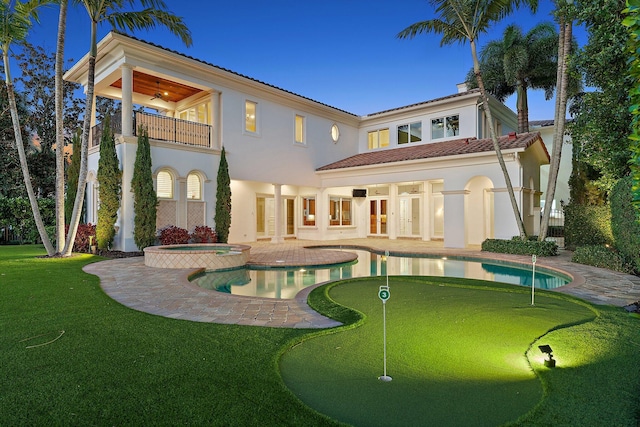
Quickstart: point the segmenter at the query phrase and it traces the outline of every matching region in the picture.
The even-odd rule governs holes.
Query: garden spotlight
[[[555,367],[556,363],[556,359],[553,359],[552,351],[553,351],[549,345],[540,345],[539,348],[541,352],[547,354],[549,358],[545,360],[544,363],[545,366],[551,368],[551,367]]]

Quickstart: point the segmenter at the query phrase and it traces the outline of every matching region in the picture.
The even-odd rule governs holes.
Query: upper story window
[[[179,112],[179,119],[189,121],[205,124],[211,124],[210,112],[211,110],[211,102],[204,102]]]
[[[422,141],[422,122],[414,122],[416,123],[404,124],[398,126],[398,144],[404,144]]]
[[[431,138],[436,139],[455,136],[459,136],[459,115],[454,115],[445,117],[442,118],[432,119],[431,124]]]
[[[174,180],[172,174],[165,170],[163,170],[157,173],[157,189],[156,193],[158,198],[167,199],[172,199],[173,197]]]
[[[300,115],[295,114],[295,121],[294,125],[295,129],[295,142],[299,144],[306,144],[305,131],[305,117]]]
[[[187,198],[190,200],[202,200],[202,189],[200,176],[195,173],[189,173],[187,180]]]
[[[258,132],[258,123],[257,119],[258,109],[258,104],[255,102],[247,100],[245,103],[245,132],[256,133]]]
[[[389,128],[386,129],[382,129],[368,132],[368,147],[371,151],[371,149],[376,149],[385,147],[389,146]]]

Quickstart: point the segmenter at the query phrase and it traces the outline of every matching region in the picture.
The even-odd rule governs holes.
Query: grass
[[[285,359],[314,342],[333,338],[347,342],[346,334],[364,331],[377,314],[355,304],[360,313],[332,302],[324,296],[325,287],[312,294],[314,304],[333,316],[351,323],[340,329],[321,332],[196,323],[153,316],[123,307],[102,293],[97,277],[82,273],[81,266],[99,259],[85,254],[68,259],[34,258],[45,253],[38,247],[0,247],[0,367],[0,425],[226,425],[331,426],[339,424],[318,413],[298,400],[284,384],[277,365],[284,351]],[[520,365],[516,371],[503,373],[514,380],[512,386],[538,397],[522,413],[518,425],[597,425],[636,425],[639,405],[640,321],[615,308],[598,307],[598,317],[592,321],[547,333],[544,340],[554,348],[560,366],[553,370],[536,367],[537,382]],[[482,310],[474,310],[473,294],[518,295],[513,292],[496,292],[475,284],[469,290],[447,286],[440,290],[466,291],[472,301],[456,303],[457,314],[479,316]],[[455,379],[443,371],[438,385],[463,387],[466,379]],[[397,287],[393,287],[388,307],[391,321],[392,305],[403,298]],[[589,316],[582,306],[564,299],[583,318]],[[396,370],[388,372],[395,378],[388,386],[402,385]],[[477,387],[492,385],[488,378],[478,378]],[[564,321],[575,321],[574,314],[567,313]],[[413,358],[406,354],[406,365],[413,365]],[[370,387],[362,387],[359,394],[370,393]],[[548,320],[541,330],[558,320]],[[325,347],[328,356],[336,349]],[[434,403],[420,402],[429,409]],[[423,381],[418,372],[413,380]],[[379,363],[374,375],[381,375]],[[465,404],[458,398],[455,407]],[[423,332],[436,332],[435,326]],[[497,286],[502,291],[514,288]],[[285,351],[298,343],[292,352]],[[348,396],[354,404],[356,396]]]

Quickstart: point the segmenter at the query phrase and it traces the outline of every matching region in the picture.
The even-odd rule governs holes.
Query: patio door
[[[401,197],[399,200],[399,236],[406,237],[420,237],[420,196],[412,196],[410,197]]]
[[[257,196],[256,201],[256,229],[258,238],[271,237],[275,236],[275,225],[276,221],[275,214],[275,201],[274,197]],[[281,211],[282,218],[281,227],[281,232],[283,235],[290,236],[295,234],[295,200],[292,198],[283,198],[282,203],[283,203]]]
[[[369,235],[387,235],[387,215],[388,199],[384,198],[378,199],[370,199],[369,204],[370,222],[369,227]]]

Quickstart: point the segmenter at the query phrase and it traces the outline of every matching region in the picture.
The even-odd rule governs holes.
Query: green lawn
[[[522,416],[520,425],[599,425],[636,425],[639,405],[640,321],[616,308],[598,307],[599,316],[593,321],[553,331],[543,340],[554,348],[560,366],[554,370],[540,369],[536,380],[521,356],[536,336],[518,337],[523,326],[507,320],[500,309],[492,308],[494,316],[486,316],[477,301],[490,294],[500,301],[510,301],[505,311],[514,311],[523,319],[534,319],[542,324],[524,329],[544,332],[555,325],[588,319],[594,312],[570,300],[548,298],[538,293],[536,308],[528,306],[526,293],[520,289],[498,286],[504,293],[482,287],[461,288],[449,285],[435,288],[453,310],[441,310],[441,319],[430,327],[419,327],[424,322],[433,322],[435,309],[425,310],[417,322],[392,324],[423,303],[410,289],[417,285],[405,277],[407,295],[394,283],[387,310],[389,325],[389,373],[395,380],[384,384],[374,378],[382,373],[381,338],[374,344],[359,341],[358,334],[376,336],[382,307],[374,289],[363,289],[368,299],[349,299],[359,281],[332,288],[331,297],[366,314],[366,318],[327,299],[322,289],[312,294],[315,306],[351,325],[332,331],[293,330],[195,323],[152,316],[121,306],[102,293],[98,279],[81,271],[82,266],[98,259],[85,254],[68,259],[34,258],[45,253],[40,247],[0,247],[0,425],[167,425],[310,426],[339,425],[305,405],[283,384],[283,376],[289,384],[292,370],[285,367],[281,378],[278,362],[284,351],[283,367],[297,353],[324,341],[323,347],[304,366],[304,375],[320,375],[327,370],[325,360],[339,360],[326,383],[338,383],[338,389],[358,390],[344,399],[354,410],[368,394],[370,407],[378,407],[391,387],[417,391],[430,382],[424,374],[436,373],[436,384],[455,398],[418,402],[423,408],[439,409],[441,405],[482,407],[482,403],[463,400],[479,388],[490,406],[493,392],[512,398],[497,409],[479,411],[505,413],[500,423]],[[436,332],[465,323],[487,324],[496,315],[501,316],[492,333],[477,327],[473,345],[456,342],[457,328],[445,335]],[[352,356],[358,356],[362,387],[344,380]],[[477,355],[490,361],[486,374],[473,367]],[[415,415],[393,406],[398,421]],[[497,349],[493,332],[501,334]],[[536,359],[539,353],[536,347],[529,358]],[[446,346],[447,354],[436,352]],[[439,363],[428,362],[435,356]]]

